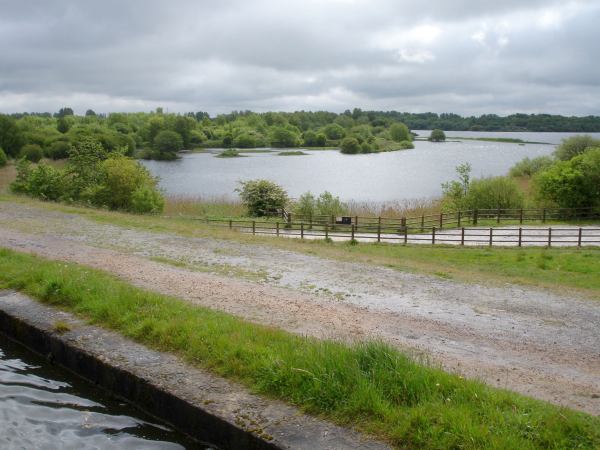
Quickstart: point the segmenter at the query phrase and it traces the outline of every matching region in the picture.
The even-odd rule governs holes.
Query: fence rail
[[[600,220],[600,208],[547,209],[518,209],[472,210],[411,217],[396,218],[355,216],[342,218],[333,216],[320,216],[304,217],[283,210],[280,215],[266,220],[206,218],[200,220],[209,224],[256,235],[268,235],[306,239],[353,240],[367,242],[387,242],[407,244],[426,244],[508,246],[600,246],[600,226],[563,226],[549,227],[520,226],[528,222],[535,221],[543,223],[560,220]],[[513,226],[500,226],[508,222]]]

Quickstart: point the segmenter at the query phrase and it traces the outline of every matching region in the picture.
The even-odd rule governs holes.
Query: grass
[[[245,155],[240,154],[240,151],[236,149],[227,149],[215,155],[218,158],[231,158],[244,157]]]
[[[106,273],[74,264],[64,264],[0,248],[0,288],[17,289],[48,304],[65,309],[153,348],[178,354],[191,363],[242,383],[256,392],[294,404],[306,411],[385,439],[398,448],[461,448],[470,449],[493,448],[597,448],[600,444],[600,419],[480,384],[418,363],[389,346],[378,342],[367,342],[352,345],[297,336],[275,329],[249,323],[227,314],[191,305],[183,301],[136,288]]]
[[[270,247],[299,252],[336,260],[362,263],[392,268],[397,270],[429,274],[443,272],[460,281],[501,285],[511,283],[545,288],[561,292],[574,290],[593,298],[600,299],[600,248],[554,248],[550,249],[528,248],[467,247],[382,244],[362,244],[351,246],[346,242],[328,242],[321,240],[279,239],[265,236],[245,234],[229,230],[225,227],[213,227],[194,220],[175,217],[167,218],[158,216],[138,215],[38,201],[24,197],[4,194],[0,196],[0,200],[29,205],[34,207],[80,215],[97,222],[111,224],[128,228],[193,237],[204,237],[237,241],[249,245],[265,245]],[[553,256],[544,270],[535,264],[541,255]]]
[[[283,151],[278,153],[278,156],[297,156],[308,155],[307,153],[297,150],[299,151]]]

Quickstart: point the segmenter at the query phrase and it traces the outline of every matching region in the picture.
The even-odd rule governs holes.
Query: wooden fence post
[[[583,228],[579,227],[578,234],[578,247],[581,247],[582,241],[582,229]]]
[[[494,228],[490,227],[489,232],[489,246],[492,246],[493,244],[493,229]]]
[[[280,235],[280,224],[278,220],[276,223],[276,236],[279,237]]]
[[[550,226],[548,229],[548,247],[551,247],[552,241],[552,229]]]
[[[518,234],[518,246],[521,247],[522,245],[522,227],[519,227]]]
[[[473,212],[473,225],[475,225],[476,226],[478,222],[478,209],[475,209]]]
[[[354,220],[356,228],[358,228],[358,216],[355,216],[355,222]]]
[[[351,240],[354,241],[355,239],[355,226],[353,223],[351,226]]]
[[[256,223],[253,219],[252,224],[252,232],[254,236],[256,233]]]
[[[542,215],[542,223],[545,223],[546,221],[546,208],[543,208]]]
[[[465,240],[465,229],[463,226],[461,229],[461,246],[464,246]]]
[[[405,246],[407,244],[408,236],[408,228],[406,227],[404,227],[404,242]]]
[[[522,224],[523,222],[523,208],[521,208],[520,211],[519,223]]]
[[[304,222],[301,222],[301,239],[304,239]]]
[[[436,244],[435,243],[436,233],[436,228],[434,225],[432,228],[432,245]]]
[[[440,213],[439,224],[439,228],[442,229],[443,227],[443,213]]]
[[[500,208],[498,208],[497,213],[497,222],[499,225],[501,216],[501,212]]]
[[[407,221],[406,217],[402,217],[401,220],[401,226],[404,230],[407,226]]]
[[[381,242],[381,224],[378,224],[377,233],[377,241],[378,243]]]
[[[309,229],[313,230],[312,229],[313,225],[313,219],[312,214],[309,214]]]
[[[424,230],[424,215],[422,215],[421,218],[421,232],[425,231]]]
[[[229,229],[232,229],[232,221],[230,218],[229,223]]]
[[[328,235],[329,229],[329,227],[327,223],[325,223],[325,238],[326,240],[330,237]]]
[[[459,209],[457,219],[457,226],[460,227],[461,227],[461,212]]]

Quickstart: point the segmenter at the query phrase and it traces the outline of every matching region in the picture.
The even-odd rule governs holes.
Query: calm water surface
[[[211,448],[195,443],[184,436],[156,423],[153,419],[143,418],[140,412],[125,404],[118,402],[110,396],[66,372],[48,364],[42,359],[9,341],[0,335],[0,449],[78,449],[183,449],[187,448],[202,449]]]
[[[465,162],[472,163],[472,177],[505,175],[514,163],[525,157],[536,157],[552,153],[556,145],[564,138],[578,133],[517,133],[465,132],[446,132],[449,141],[453,136],[470,137],[503,137],[516,138],[526,141],[543,142],[547,144],[518,144],[472,141],[436,143],[416,141],[414,150],[362,155],[344,155],[336,151],[318,151],[304,150],[309,156],[278,156],[277,152],[249,154],[242,158],[217,158],[211,153],[185,154],[182,159],[172,162],[144,161],[150,171],[161,178],[161,185],[169,195],[234,197],[238,181],[260,178],[266,178],[283,185],[292,197],[297,197],[307,191],[318,193],[327,190],[344,200],[371,201],[377,202],[438,197],[441,193],[441,183],[455,178],[455,166]],[[419,135],[425,137],[429,135],[429,131],[416,131]],[[592,134],[600,138],[600,133]]]

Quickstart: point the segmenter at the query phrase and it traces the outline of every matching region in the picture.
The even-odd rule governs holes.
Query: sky
[[[527,113],[547,113],[571,115],[600,115],[600,0],[560,1],[542,0],[211,0],[0,0],[0,112],[55,111],[66,105],[82,115],[89,107],[97,112],[126,111],[149,111],[161,106],[170,112],[207,111],[212,115],[237,110],[270,111],[321,110],[340,112],[354,108],[416,112],[452,112],[464,115]]]

